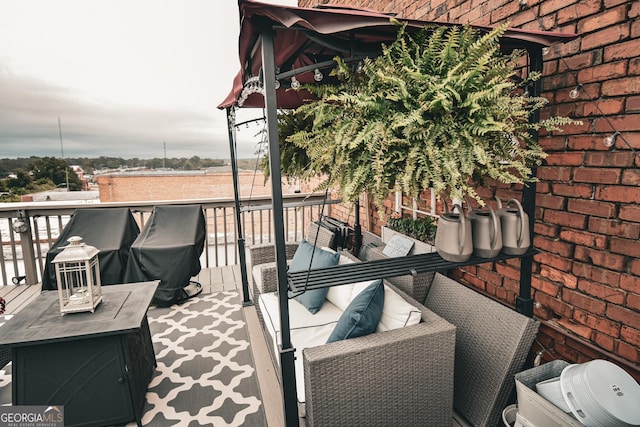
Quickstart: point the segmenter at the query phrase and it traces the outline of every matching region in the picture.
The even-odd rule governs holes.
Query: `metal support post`
[[[294,350],[291,345],[288,300],[288,289],[284,226],[284,213],[282,196],[280,151],[278,133],[277,109],[275,81],[275,66],[273,32],[272,24],[267,24],[262,30],[262,55],[265,107],[269,146],[269,159],[272,190],[273,220],[275,238],[276,260],[281,331],[281,339],[280,362],[282,377],[285,423],[289,427],[295,427],[299,426],[294,359]]]
[[[235,122],[233,117],[231,108],[226,108],[229,137],[231,162],[233,182],[235,207],[237,242],[243,293],[243,305],[247,306],[252,304],[249,293],[246,263],[245,241],[241,218],[241,208],[239,190],[236,141]]]

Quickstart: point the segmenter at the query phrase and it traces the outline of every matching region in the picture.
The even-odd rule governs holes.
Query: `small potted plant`
[[[395,234],[399,234],[411,239],[414,243],[413,254],[423,253],[429,253],[435,251],[434,245],[435,235],[437,229],[435,220],[430,216],[420,217],[415,219],[411,217],[402,217],[400,213],[395,212],[388,218],[386,226],[382,226],[382,242],[387,243]]]

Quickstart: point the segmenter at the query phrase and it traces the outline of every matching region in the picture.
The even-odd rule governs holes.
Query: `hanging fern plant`
[[[320,175],[328,176],[321,187],[337,188],[346,201],[355,201],[364,192],[372,193],[379,208],[397,184],[407,194],[415,196],[424,188],[431,187],[441,196],[462,199],[469,196],[484,204],[473,188],[489,179],[509,184],[532,181],[531,166],[542,160],[546,155],[531,135],[531,131],[542,129],[553,131],[574,121],[568,118],[556,117],[529,124],[528,117],[548,103],[544,98],[523,96],[518,84],[514,82],[515,67],[523,53],[501,54],[499,40],[507,26],[501,26],[484,35],[469,27],[426,27],[412,36],[400,25],[396,42],[384,47],[380,57],[365,60],[362,73],[355,73],[339,57],[334,72],[342,82],[336,85],[304,86],[319,98],[281,117],[280,135],[284,173],[304,179]],[[541,77],[536,74],[528,77],[529,82]]]

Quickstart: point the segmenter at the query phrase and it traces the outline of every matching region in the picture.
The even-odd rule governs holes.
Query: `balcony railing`
[[[233,197],[213,199],[142,202],[74,204],[50,203],[22,203],[0,204],[0,245],[3,249],[0,253],[0,270],[1,284],[18,283],[40,283],[45,266],[47,250],[55,241],[75,210],[86,208],[129,207],[141,230],[155,205],[174,205],[197,204],[202,206],[205,216],[207,235],[205,248],[201,258],[202,266],[208,268],[238,263],[237,237],[235,219],[235,207]],[[324,194],[297,194],[284,197],[285,238],[289,241],[296,241],[304,238],[309,223],[319,218],[321,214],[328,215],[330,210],[327,205],[323,212]],[[246,245],[273,242],[272,210],[270,197],[253,197],[250,201],[243,200],[241,214],[243,232]],[[340,201],[329,201],[329,205]]]

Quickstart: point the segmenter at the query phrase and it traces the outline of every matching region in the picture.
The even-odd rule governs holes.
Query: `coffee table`
[[[53,405],[64,406],[65,426],[100,426],[122,424],[133,421],[140,425],[146,390],[155,368],[156,362],[146,315],[159,281],[102,286],[103,299],[94,312],[60,314],[57,291],[45,291],[0,328],[0,345],[12,346],[12,405]]]

